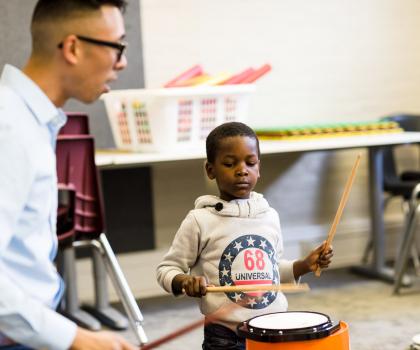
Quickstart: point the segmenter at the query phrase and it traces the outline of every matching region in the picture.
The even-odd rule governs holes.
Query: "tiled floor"
[[[309,275],[304,282],[309,283],[311,289],[308,293],[288,295],[289,305],[289,310],[301,310],[316,311],[324,313],[336,320],[343,320],[349,323],[351,350],[389,350],[408,349],[413,335],[420,332],[420,291],[417,287],[398,296],[391,295],[391,286],[382,282],[368,279],[355,275],[346,270],[340,270],[325,271],[319,279]],[[187,298],[180,298],[164,297],[162,298],[140,300],[139,303],[145,319],[145,329],[150,341],[160,338],[192,322],[200,319],[200,314],[194,300]],[[162,350],[201,349],[202,329],[200,328],[158,348]],[[134,337],[130,330],[122,333],[134,342]]]

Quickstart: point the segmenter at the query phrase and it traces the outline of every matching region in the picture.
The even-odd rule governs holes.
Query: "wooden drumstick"
[[[231,303],[222,307],[213,314],[207,315],[205,319],[198,320],[178,329],[171,333],[147,344],[141,346],[139,350],[150,350],[155,348],[176,338],[188,333],[201,326],[212,322],[217,319],[221,318],[224,315],[229,314],[233,309],[239,305],[244,305],[245,301],[240,301],[237,303]],[[233,286],[207,287],[207,292],[224,292],[247,291],[270,291],[295,292],[306,291],[310,289],[307,283],[303,283],[301,284],[285,284],[277,285],[257,286],[253,285]]]
[[[178,329],[178,330],[160,338],[154,341],[144,345],[140,347],[140,350],[150,350],[155,348],[174,339],[190,332],[202,326],[206,323],[205,319],[204,318],[200,320],[198,320]]]
[[[311,288],[305,283],[299,284],[295,284],[289,283],[291,284],[269,285],[246,285],[224,286],[208,286],[206,289],[208,293],[220,293],[241,292],[264,291],[280,291],[286,293],[300,292],[307,291]]]
[[[150,350],[181,336],[186,334],[201,326],[211,323],[215,320],[219,319],[228,314],[239,305],[245,305],[245,300],[234,303],[227,304],[214,313],[206,316],[205,319],[198,320],[178,329],[173,332],[147,344],[141,346],[139,350]],[[286,292],[297,292],[309,290],[309,286],[305,283],[300,284],[289,284],[273,285],[261,286],[251,285],[235,286],[207,287],[207,292],[224,292],[247,291],[268,291],[272,290]]]
[[[223,318],[224,315],[228,315],[235,308],[241,305],[244,306],[245,304],[245,299],[236,303],[232,303],[226,304],[219,309],[215,312],[206,316],[206,317],[200,320],[195,321],[172,332],[158,339],[147,344],[142,345],[139,350],[150,350],[160,346],[165,343],[172,341],[172,340],[188,333],[201,326],[206,325],[213,322],[218,319]]]
[[[340,220],[345,206],[350,192],[354,181],[359,164],[360,164],[361,154],[358,155],[352,169],[349,177],[346,183],[344,191],[340,201],[338,209],[335,216],[334,220],[327,237],[323,252],[322,251],[321,256],[326,252],[328,248],[331,244],[335,234],[337,226]],[[318,266],[316,272],[315,270],[315,274],[318,278],[321,274],[321,268],[322,267]]]

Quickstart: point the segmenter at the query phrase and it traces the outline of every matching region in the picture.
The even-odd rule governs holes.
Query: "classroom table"
[[[382,169],[383,161],[382,146],[420,143],[420,132],[403,132],[401,133],[373,133],[365,135],[343,136],[271,141],[260,141],[261,154],[281,154],[301,152],[327,151],[363,148],[368,148],[369,180],[369,194],[371,218],[371,231],[373,243],[373,259],[369,265],[356,267],[353,271],[392,283],[393,279],[393,270],[385,267],[385,240],[383,214],[383,174]],[[96,163],[98,167],[104,169],[143,166],[149,166],[160,163],[198,159],[205,159],[205,146],[187,151],[175,151],[159,153],[138,153],[118,151],[96,151]]]

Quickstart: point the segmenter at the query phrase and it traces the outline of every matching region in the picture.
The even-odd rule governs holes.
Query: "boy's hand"
[[[322,268],[327,268],[331,262],[333,255],[333,250],[331,246],[323,253],[326,242],[325,240],[321,245],[309,253],[309,254],[305,259],[295,261],[293,267],[294,275],[296,279],[305,274],[309,272],[314,272],[317,270],[318,266]]]
[[[305,259],[306,264],[307,264],[310,271],[314,272],[317,270],[318,266],[321,268],[328,268],[331,262],[333,255],[333,250],[332,246],[330,246],[324,251],[326,243],[325,240],[322,244],[312,251],[310,253]]]
[[[192,297],[200,297],[206,295],[207,289],[207,282],[205,276],[192,276],[184,274],[180,274],[174,277],[172,282],[172,286],[174,294],[179,294],[184,293]]]

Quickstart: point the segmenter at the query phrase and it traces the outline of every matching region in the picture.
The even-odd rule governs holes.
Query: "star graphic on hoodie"
[[[223,277],[226,276],[228,276],[229,272],[230,271],[225,268],[223,268],[223,270],[221,272]]]
[[[233,257],[230,253],[226,254],[225,255],[225,259],[229,261],[231,264]]]
[[[237,303],[239,301],[242,300],[241,294],[235,293],[235,294],[234,298]]]
[[[250,298],[249,298],[248,302],[246,303],[252,307],[256,304],[258,303],[254,300],[256,299]]]
[[[251,238],[253,237],[249,237],[247,240],[248,246],[254,246],[254,244],[255,240],[253,239]]]
[[[235,242],[235,244],[234,248],[238,250],[239,251],[243,248],[241,242]]]
[[[262,304],[267,305],[269,302],[268,298],[264,297],[263,296],[261,303],[264,303]]]

